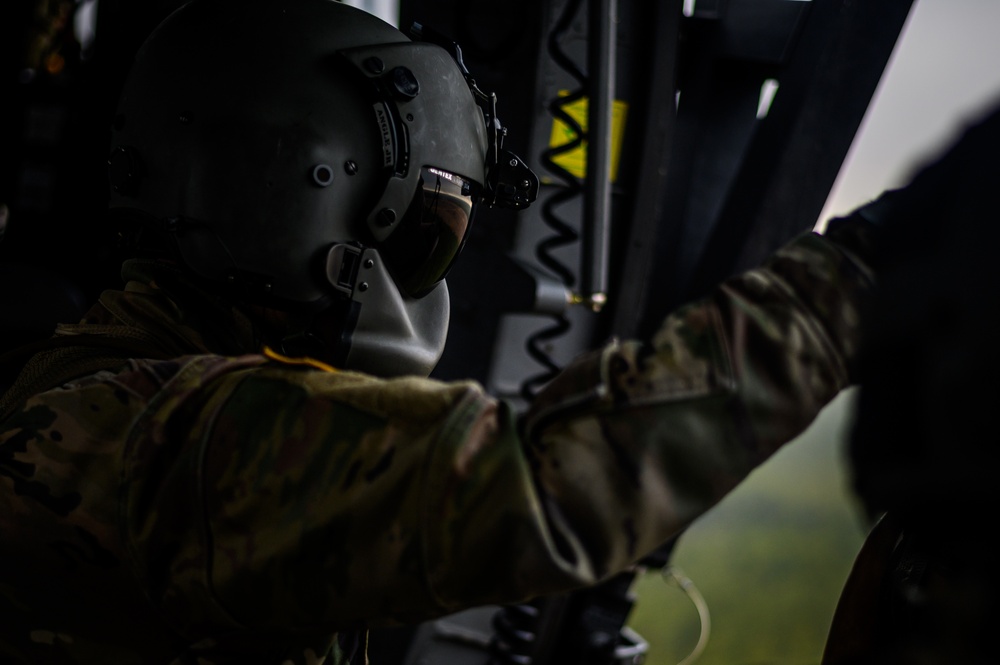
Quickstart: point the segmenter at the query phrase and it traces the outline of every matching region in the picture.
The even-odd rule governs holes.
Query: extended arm
[[[197,420],[199,489],[205,529],[190,546],[192,566],[173,580],[178,598],[201,592],[238,626],[319,628],[425,618],[480,604],[502,603],[591,583],[630,565],[709,509],[762,461],[805,428],[829,400],[850,383],[862,302],[872,282],[849,224],[841,244],[811,233],[796,240],[760,268],[727,281],[708,298],[671,313],[649,343],[615,341],[575,362],[541,394],[523,421],[473,383],[442,383],[421,379],[380,380],[357,374],[302,371],[275,364],[220,376],[209,387],[215,395],[189,416]]]

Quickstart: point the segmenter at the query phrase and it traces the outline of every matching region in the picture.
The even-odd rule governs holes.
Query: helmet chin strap
[[[294,358],[304,357],[313,358],[325,362],[329,361],[330,354],[328,345],[324,343],[320,337],[308,330],[303,330],[289,335],[281,339],[279,347],[282,355]]]
[[[318,360],[341,369],[345,369],[350,337],[348,331],[354,327],[357,307],[349,300],[338,297],[326,303],[325,307],[317,309],[292,313],[286,311],[283,331],[276,338],[276,347],[282,355],[293,358],[309,358]]]

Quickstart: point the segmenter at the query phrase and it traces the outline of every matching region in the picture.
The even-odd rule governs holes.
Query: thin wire
[[[698,613],[700,622],[700,632],[698,640],[694,648],[678,665],[692,665],[701,655],[708,643],[711,629],[710,612],[706,601],[692,580],[685,575],[677,566],[669,566],[663,569],[663,576],[667,583],[676,585],[687,595],[694,605]]]

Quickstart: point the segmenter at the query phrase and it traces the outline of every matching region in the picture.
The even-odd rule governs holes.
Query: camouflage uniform
[[[4,400],[0,431],[0,601],[2,661],[39,663],[363,663],[366,625],[412,622],[478,605],[501,604],[590,584],[626,568],[709,509],[762,461],[805,428],[824,405],[851,382],[861,302],[872,282],[858,225],[844,224],[832,239],[808,233],[782,249],[763,267],[729,280],[706,299],[673,312],[650,342],[614,341],[575,362],[547,387],[523,418],[472,382],[445,383],[423,378],[382,379],[248,354],[218,354],[220,348],[253,348],[252,331],[237,314],[225,313],[226,326],[214,326],[174,291],[170,300],[138,263],[125,292],[107,292],[81,324],[60,327],[59,335],[92,340],[85,345],[51,349],[35,356]],[[130,359],[145,344],[154,359]],[[110,341],[95,346],[91,333]]]

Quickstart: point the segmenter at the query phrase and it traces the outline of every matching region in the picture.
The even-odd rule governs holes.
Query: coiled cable
[[[569,139],[564,143],[550,147],[541,153],[542,164],[561,182],[552,185],[555,189],[542,204],[542,220],[554,233],[539,242],[535,250],[535,255],[540,264],[554,273],[571,293],[577,280],[575,272],[553,254],[559,248],[579,241],[579,234],[555,212],[558,207],[583,195],[583,185],[581,180],[556,161],[556,157],[580,148],[586,137],[586,132],[580,124],[565,108],[586,98],[587,77],[562,48],[560,41],[571,25],[582,4],[582,0],[568,0],[547,39],[547,50],[554,63],[569,74],[576,81],[576,87],[567,93],[557,95],[548,105],[549,112],[569,129]],[[530,357],[544,367],[543,371],[524,380],[520,392],[522,398],[530,402],[540,388],[550,381],[560,369],[547,348],[548,342],[564,335],[572,327],[569,319],[563,314],[551,314],[551,323],[529,336],[526,342],[526,350]]]

